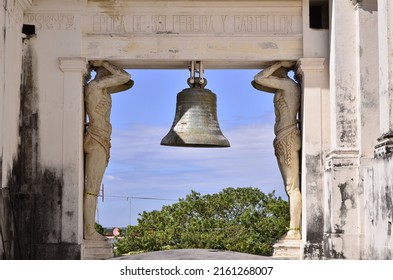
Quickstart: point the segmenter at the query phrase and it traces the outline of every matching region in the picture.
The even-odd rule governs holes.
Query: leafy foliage
[[[166,249],[195,248],[204,248],[228,250],[263,255],[272,255],[272,245],[279,237],[285,233],[289,224],[289,210],[288,203],[280,198],[277,198],[273,192],[266,195],[256,188],[227,188],[216,194],[202,196],[200,193],[193,191],[183,199],[172,205],[163,207],[161,211],[143,212],[138,220],[138,226],[128,226],[125,235],[118,240],[115,246],[117,255],[137,251],[154,251]]]
[[[98,223],[95,223],[95,228],[96,232],[97,232],[102,235],[104,234],[104,229],[102,225]]]

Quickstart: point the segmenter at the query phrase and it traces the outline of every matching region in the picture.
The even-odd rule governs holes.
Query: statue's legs
[[[301,211],[301,194],[298,186],[295,186],[295,184],[288,184],[286,187],[286,191],[288,195],[289,199],[290,211],[290,228],[286,236],[287,239],[301,239],[300,231]]]
[[[283,238],[284,239],[294,239],[298,240],[301,239],[300,228],[301,218],[302,204],[302,200],[299,183],[299,168],[300,170],[299,161],[299,151],[301,146],[300,137],[295,137],[294,142],[290,150],[291,162],[289,166],[283,158],[278,157],[277,159],[280,171],[282,175],[285,187],[285,189],[289,199],[290,213],[290,226],[289,230]]]
[[[107,164],[107,154],[104,148],[93,139],[89,137],[87,137],[84,144],[86,155],[85,178],[84,206],[83,214],[84,220],[84,239],[105,240],[106,238],[95,231],[95,217],[97,205],[97,198],[99,193],[102,180]]]

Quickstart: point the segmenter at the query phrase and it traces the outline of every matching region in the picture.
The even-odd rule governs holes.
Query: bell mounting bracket
[[[191,65],[189,67],[190,73],[190,77],[187,81],[187,82],[191,89],[192,88],[203,88],[207,85],[207,81],[204,77],[204,72],[203,63],[200,61],[191,61]],[[195,75],[197,74],[198,76]]]

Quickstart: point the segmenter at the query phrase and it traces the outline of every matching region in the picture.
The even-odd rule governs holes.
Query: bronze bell
[[[207,84],[206,79],[203,79],[203,83],[190,83],[191,78],[187,80],[191,88],[184,89],[178,93],[177,97],[176,112],[172,127],[166,136],[162,140],[160,145],[186,147],[207,147],[211,148],[222,147],[230,147],[230,143],[225,137],[220,130],[217,118],[216,101],[216,95],[211,91],[203,87]]]

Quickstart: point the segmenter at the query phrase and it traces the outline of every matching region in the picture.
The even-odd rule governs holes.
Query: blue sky
[[[275,190],[277,196],[286,197],[272,146],[274,118],[273,95],[255,90],[250,83],[258,70],[204,70],[208,83],[207,87],[217,95],[217,111],[220,128],[231,144],[231,148],[185,148],[161,146],[160,142],[170,129],[175,113],[177,93],[188,86],[186,82],[190,71],[185,70],[129,70],[136,85],[130,90],[112,95],[112,107],[111,122],[113,126],[111,156],[103,181],[105,188],[105,199],[103,203],[99,197],[97,220],[104,226],[111,227],[137,223],[138,214],[144,211],[159,210],[162,206],[176,202],[179,198],[183,198],[193,190],[202,194],[215,193],[227,187],[256,187],[267,193]],[[164,199],[155,200],[149,198]]]

